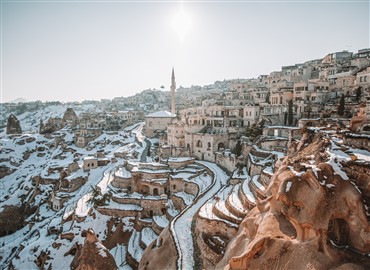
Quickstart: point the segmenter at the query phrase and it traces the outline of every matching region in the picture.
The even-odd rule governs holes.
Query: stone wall
[[[370,151],[370,135],[366,135],[354,134],[350,133],[352,134],[347,134],[344,138],[344,143],[349,146],[356,148],[365,149],[369,151]]]
[[[231,224],[224,221],[218,220],[212,220],[206,219],[200,216],[199,215],[196,221],[196,233],[208,233],[214,235],[221,235],[229,239],[233,238],[236,234],[238,230],[238,226],[231,226]]]
[[[131,178],[123,178],[115,176],[113,181],[111,183],[113,187],[124,189],[130,187],[131,185]]]
[[[194,163],[195,160],[192,158],[188,158],[190,159],[183,159],[185,160],[177,159],[179,160],[173,159],[172,160],[170,159],[168,160],[168,164],[170,169],[177,169],[182,168]]]
[[[230,172],[234,171],[236,168],[238,164],[242,164],[244,159],[236,157],[235,154],[227,153],[216,152],[215,155],[216,156],[215,161],[216,164]]]
[[[199,188],[197,184],[195,183],[189,182],[185,182],[184,185],[184,191],[187,193],[191,194],[195,196],[197,196],[199,192]]]
[[[98,207],[97,210],[100,213],[104,215],[106,215],[114,217],[122,217],[120,218],[127,217],[135,217],[139,215],[140,213],[140,211],[136,210],[126,210],[114,209],[104,208]]]
[[[260,146],[261,149],[264,150],[278,151],[285,152],[285,151],[287,148],[288,143],[288,139],[284,139],[282,138],[280,139],[269,139],[261,141]]]

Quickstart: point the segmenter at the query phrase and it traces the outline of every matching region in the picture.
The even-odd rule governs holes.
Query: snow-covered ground
[[[202,165],[208,167],[214,174],[214,180],[212,184],[209,189],[205,190],[202,197],[201,197],[193,204],[184,209],[180,215],[175,218],[171,221],[171,232],[175,240],[176,245],[179,253],[179,258],[177,262],[178,269],[194,269],[194,258],[193,251],[194,253],[191,225],[193,218],[196,213],[202,206],[205,203],[215,195],[226,183],[228,179],[227,175],[220,167],[215,164],[209,162],[203,161],[197,161]]]
[[[101,189],[103,194],[108,192],[108,187],[113,178],[116,166],[124,163],[119,158],[116,164],[111,163],[86,172],[82,171],[82,161],[84,156],[92,156],[96,153],[97,149],[101,149],[109,159],[114,157],[114,153],[123,145],[130,144],[130,152],[137,152],[140,157],[145,148],[136,141],[136,133],[132,134],[129,130],[116,133],[105,133],[90,143],[93,150],[76,147],[73,143],[73,134],[68,130],[63,130],[65,143],[63,147],[67,147],[68,151],[60,145],[54,147],[54,141],[39,134],[23,134],[22,136],[13,138],[2,133],[0,140],[1,158],[1,165],[16,170],[11,174],[3,177],[0,182],[0,212],[7,205],[21,206],[25,201],[38,208],[36,212],[27,218],[27,222],[33,223],[32,227],[26,226],[11,234],[0,238],[0,265],[4,266],[12,262],[16,269],[37,269],[36,260],[42,251],[49,252],[50,259],[45,263],[45,268],[51,267],[55,269],[68,269],[73,259],[72,255],[63,256],[76,244],[82,245],[84,241],[81,232],[90,228],[94,230],[101,241],[107,238],[107,222],[112,218],[101,214],[94,209],[90,201],[92,194],[92,188],[97,186]],[[60,178],[59,171],[50,171],[50,168],[65,168],[76,160],[79,166],[76,171],[71,173],[66,179],[72,180],[79,176],[88,178],[86,183],[73,192],[58,192],[57,194],[68,198],[63,207],[57,211],[52,210],[49,200],[54,189],[53,181],[57,182]],[[58,116],[62,117],[66,107],[60,106],[56,108],[50,108],[51,114],[45,113],[45,119]],[[58,233],[50,233],[54,228],[62,233],[71,233],[75,236],[72,242],[66,239],[61,239]],[[119,218],[125,223],[124,230],[133,230],[133,225],[128,218]],[[81,222],[65,221],[73,212],[77,217],[86,219]],[[42,183],[36,185],[32,179],[39,176],[51,182],[48,184]],[[22,123],[33,125],[30,116],[20,117]],[[119,265],[120,269],[128,269],[122,260]],[[132,126],[136,130],[142,128],[142,123]],[[38,112],[35,117],[41,117],[42,112]],[[37,128],[31,132],[37,132]],[[122,248],[119,252],[123,252]]]

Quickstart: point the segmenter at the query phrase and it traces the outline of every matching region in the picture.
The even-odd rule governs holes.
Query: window
[[[176,185],[173,185],[173,189],[176,189]]]

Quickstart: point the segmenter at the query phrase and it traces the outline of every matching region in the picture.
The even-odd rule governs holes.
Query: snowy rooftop
[[[146,117],[161,118],[172,118],[176,117],[176,114],[174,114],[170,112],[163,110],[164,111],[159,111],[146,115]]]

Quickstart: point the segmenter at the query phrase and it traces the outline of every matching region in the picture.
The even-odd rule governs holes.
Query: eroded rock
[[[113,269],[117,269],[117,267],[114,259],[107,248],[102,244],[96,236],[94,232],[91,229],[86,231],[86,236],[84,244],[82,248],[77,251],[75,256],[71,264],[71,269],[82,270],[82,269],[87,270],[93,270],[104,269],[108,270]]]
[[[8,118],[6,132],[6,134],[22,134],[22,129],[20,125],[20,122],[14,114],[10,114]]]

